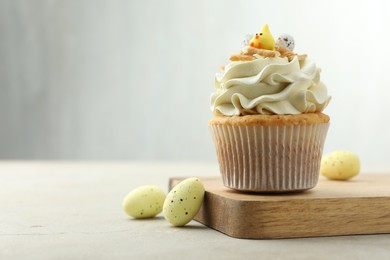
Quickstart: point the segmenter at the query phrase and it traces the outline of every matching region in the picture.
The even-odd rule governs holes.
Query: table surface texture
[[[276,239],[257,240],[232,238],[192,220],[186,227],[177,228],[170,226],[160,214],[156,218],[144,220],[131,219],[123,211],[121,206],[123,198],[133,189],[143,185],[151,184],[160,186],[167,192],[169,179],[174,176],[189,177],[212,177],[218,175],[218,165],[211,163],[137,162],[77,162],[55,161],[1,161],[0,166],[0,259],[184,259],[344,259],[390,259],[390,234],[372,235],[337,236],[312,238]]]

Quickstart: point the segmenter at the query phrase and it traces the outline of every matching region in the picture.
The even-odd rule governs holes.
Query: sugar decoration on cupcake
[[[291,35],[285,34],[281,34],[276,40],[276,46],[282,46],[290,51],[293,51],[295,47],[295,43],[294,39]]]
[[[304,60],[307,55],[303,54],[304,55],[293,53],[295,45],[294,38],[290,35],[286,34],[282,34],[277,38],[275,40],[270,31],[268,24],[265,24],[257,34],[253,35],[247,34],[243,41],[244,48],[241,52],[237,54],[231,55],[230,60],[233,61],[248,61],[255,60],[258,56],[271,58],[278,56],[283,57],[287,57],[290,62],[294,57],[298,57],[299,60]]]
[[[270,50],[274,50],[275,45],[275,41],[269,29],[269,28],[268,24],[265,24],[258,33],[255,34],[251,40],[249,44],[249,46],[253,47],[254,48],[265,49]]]
[[[254,35],[252,34],[247,34],[244,38],[242,42],[243,47],[249,46],[250,43],[252,38],[253,38]]]

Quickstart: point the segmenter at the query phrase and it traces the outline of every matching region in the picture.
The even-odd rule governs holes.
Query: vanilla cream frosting
[[[326,86],[320,80],[320,70],[313,61],[307,58],[301,61],[296,57],[290,61],[286,58],[277,57],[271,58],[264,58],[257,55],[255,60],[242,62],[233,62],[227,65],[224,70],[216,75],[215,80],[216,91],[211,96],[211,108],[213,112],[218,112],[226,116],[257,114],[296,114],[318,112],[322,112],[329,102],[331,97],[328,95]]]

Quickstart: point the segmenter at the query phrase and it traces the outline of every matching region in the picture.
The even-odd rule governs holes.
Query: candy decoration
[[[291,51],[293,51],[295,47],[295,43],[294,39],[291,35],[285,34],[281,34],[276,40],[276,46],[282,46],[287,49]]]
[[[250,42],[253,37],[253,34],[247,34],[243,40],[242,43],[243,47],[249,46]]]
[[[134,218],[151,218],[159,214],[162,210],[163,204],[166,196],[164,191],[160,187],[152,185],[146,185],[135,189],[128,194],[124,199],[122,205],[124,211],[130,216]]]
[[[190,222],[198,212],[202,204],[204,197],[205,190],[203,185],[201,181],[197,178],[189,178],[184,180],[177,185],[170,191],[165,200],[163,206],[163,213],[165,218],[168,222],[174,226],[183,226]]]
[[[249,44],[249,46],[261,49],[274,50],[275,45],[275,41],[269,29],[268,24],[265,24],[260,31],[260,32],[255,34],[252,38]]]
[[[360,162],[359,157],[355,154],[349,151],[335,151],[327,155],[322,158],[320,170],[320,174],[330,179],[337,180],[347,180],[357,175],[360,171]]]

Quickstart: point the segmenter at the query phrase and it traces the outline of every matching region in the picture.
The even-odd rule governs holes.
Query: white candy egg
[[[282,46],[287,49],[291,51],[293,51],[295,47],[295,41],[293,37],[293,36],[286,34],[281,34],[276,40],[275,46],[279,46],[277,45]]]
[[[201,181],[197,178],[189,178],[184,180],[175,186],[168,194],[165,200],[163,207],[163,213],[165,218],[168,222],[174,226],[183,226],[190,222],[198,212],[202,204],[205,192],[204,187]]]
[[[323,157],[321,162],[320,173],[324,176],[330,179],[341,180],[346,180],[351,178],[355,176],[359,173],[360,169],[360,162],[359,157],[355,154],[349,151],[335,151]]]
[[[250,42],[253,37],[253,34],[247,34],[242,41],[242,46],[244,47],[249,46]]]
[[[122,206],[125,212],[130,216],[136,218],[150,218],[155,216],[161,212],[165,197],[165,193],[160,187],[152,185],[145,185],[147,186],[142,186],[132,191],[125,197],[123,201]]]

